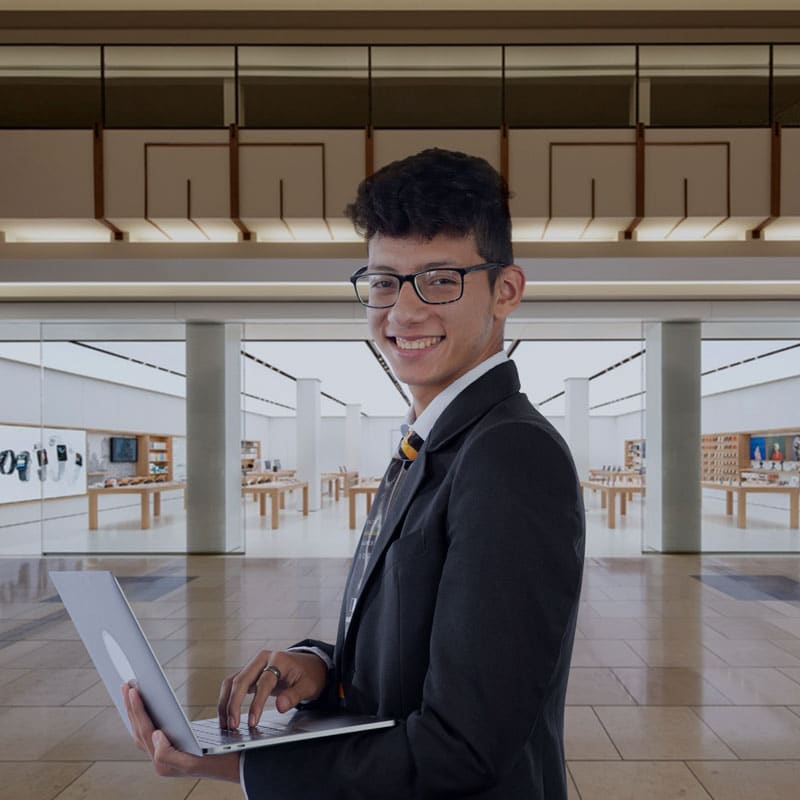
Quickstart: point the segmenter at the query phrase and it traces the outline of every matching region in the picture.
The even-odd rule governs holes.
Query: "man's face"
[[[494,290],[490,289],[486,271],[479,271],[465,275],[463,296],[457,302],[441,305],[425,304],[416,294],[410,282],[403,284],[397,304],[389,309],[367,309],[371,334],[399,380],[410,386],[417,416],[438,393],[463,374],[503,347],[503,319],[509,313],[506,282],[499,278]],[[435,267],[469,267],[483,263],[473,236],[456,237],[441,234],[428,241],[412,238],[393,238],[376,235],[369,242],[369,271],[393,272],[404,275]]]

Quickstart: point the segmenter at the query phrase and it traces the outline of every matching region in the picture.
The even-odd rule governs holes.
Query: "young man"
[[[562,439],[521,393],[516,369],[503,352],[504,320],[520,303],[526,280],[512,258],[507,188],[498,174],[482,159],[444,150],[428,150],[384,168],[363,182],[349,214],[369,242],[369,264],[352,276],[358,298],[366,306],[371,334],[396,374],[412,392],[411,431],[387,470],[364,530],[347,583],[336,645],[308,641],[287,652],[263,651],[221,686],[220,725],[236,725],[245,694],[255,692],[250,714],[254,724],[271,694],[282,712],[302,702],[398,719],[395,728],[251,751],[238,762],[238,756],[192,757],[174,750],[146,717],[135,689],[126,697],[140,747],[149,751],[160,774],[196,774],[242,780],[249,799],[376,798],[453,798],[561,800],[567,797],[563,742],[564,704],[582,574],[584,529],[581,495],[572,460]]]

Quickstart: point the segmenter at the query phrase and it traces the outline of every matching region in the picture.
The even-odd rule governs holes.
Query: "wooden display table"
[[[321,475],[321,486],[323,494],[327,483],[327,492],[329,496],[335,496],[335,501],[338,502],[340,498],[341,483],[345,473],[337,472],[323,472]]]
[[[642,477],[642,473],[632,470],[621,470],[619,471],[603,469],[589,469],[589,480],[593,481],[604,478],[622,478],[627,480],[634,479],[638,479]]]
[[[297,469],[282,469],[277,471],[254,471],[243,473],[242,481],[248,484],[255,482],[272,482],[287,479],[296,479]]]
[[[607,508],[607,525],[609,529],[614,529],[616,525],[616,499],[619,495],[620,513],[621,517],[626,515],[628,497],[632,498],[634,493],[644,494],[645,488],[644,484],[616,483],[612,484],[589,480],[584,480],[580,482],[582,488],[601,492],[601,508]]]
[[[363,493],[366,497],[367,515],[370,512],[373,498],[377,492],[381,480],[373,479],[363,481],[349,487],[349,527],[351,530],[356,528],[356,496]]]
[[[338,502],[342,493],[346,496],[349,494],[349,488],[358,481],[358,472],[354,471],[338,471],[336,472],[323,472],[321,475],[321,482],[323,494],[327,483],[328,496],[335,495],[335,501]]]
[[[271,528],[276,530],[279,526],[279,509],[285,507],[285,494],[302,488],[303,506],[302,504],[303,515],[307,516],[309,511],[308,488],[308,482],[292,481],[288,482],[268,482],[245,485],[241,488],[244,495],[250,493],[260,502],[260,515],[266,518],[266,499],[268,495],[271,500]]]
[[[733,516],[733,494],[737,494],[737,528],[743,529],[747,528],[746,519],[746,499],[748,494],[788,494],[790,499],[789,518],[789,525],[791,529],[798,529],[800,525],[800,487],[763,484],[730,485],[715,481],[701,481],[702,488],[726,492],[726,515]]]
[[[344,471],[339,474],[342,476],[344,495],[348,497],[350,488],[351,487],[359,482],[359,475],[358,471]]]
[[[184,509],[186,505],[186,482],[174,482],[159,481],[150,483],[139,482],[111,487],[96,487],[87,489],[89,520],[89,530],[98,530],[98,499],[99,495],[124,494],[139,494],[141,505],[141,528],[145,530],[151,528],[150,496],[153,496],[153,510],[152,515],[156,517],[160,516],[161,506],[161,492],[181,489],[184,493]]]

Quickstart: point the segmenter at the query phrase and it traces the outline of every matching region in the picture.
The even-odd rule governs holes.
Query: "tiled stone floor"
[[[566,732],[571,800],[664,800],[671,798],[730,800],[795,800],[800,784],[800,601],[769,595],[776,585],[785,596],[800,577],[799,556],[648,556],[588,559],[568,697]],[[114,798],[225,800],[242,796],[237,785],[158,778],[129,739],[46,575],[49,569],[110,569],[118,576],[152,580],[124,582],[133,605],[182,702],[192,716],[213,716],[220,680],[262,647],[284,646],[306,636],[333,637],[348,560],[342,558],[168,557],[61,557],[0,560],[0,794],[1,800],[88,800]],[[698,576],[767,576],[762,580],[700,581]]]

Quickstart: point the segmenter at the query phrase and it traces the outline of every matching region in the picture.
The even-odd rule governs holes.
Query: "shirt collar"
[[[455,398],[471,384],[493,368],[509,360],[504,350],[500,350],[455,380],[443,390],[432,400],[419,417],[415,419],[413,407],[409,411],[406,422],[423,440],[427,439],[437,420]]]

